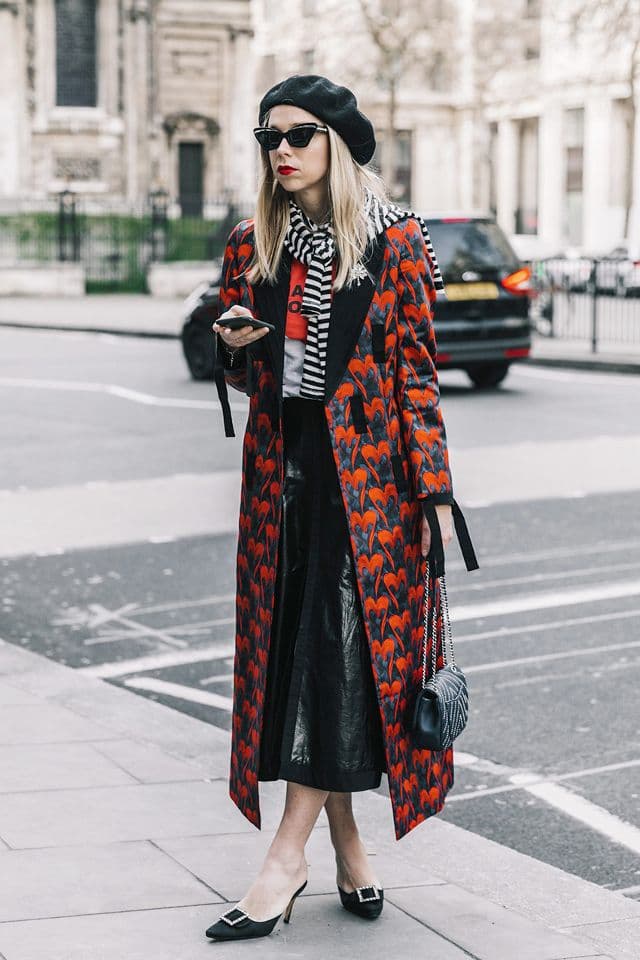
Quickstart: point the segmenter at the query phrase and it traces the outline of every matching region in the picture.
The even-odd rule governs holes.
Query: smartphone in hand
[[[275,330],[275,326],[272,324],[249,315],[237,316],[228,317],[223,320],[219,319],[216,321],[221,328],[227,327],[232,330],[240,329],[248,325],[255,329],[267,328],[272,331]]]

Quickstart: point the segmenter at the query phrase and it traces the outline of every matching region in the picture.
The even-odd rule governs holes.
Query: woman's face
[[[274,176],[284,189],[290,193],[306,191],[321,183],[328,174],[330,150],[328,133],[316,131],[307,147],[292,147],[284,137],[277,148],[268,154]],[[286,132],[292,127],[302,123],[314,122],[322,125],[322,121],[316,116],[299,107],[292,105],[282,104],[272,107],[265,125]],[[284,172],[288,169],[293,172]]]

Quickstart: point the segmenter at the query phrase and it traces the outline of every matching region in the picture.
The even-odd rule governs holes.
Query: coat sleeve
[[[239,282],[237,278],[238,269],[238,258],[237,253],[242,225],[240,222],[232,231],[227,242],[224,253],[219,292],[219,314],[226,312],[234,305],[241,304],[242,296]],[[219,333],[215,333],[216,341],[216,354],[220,355],[225,380],[228,385],[242,392],[246,392],[247,382],[247,369],[246,348],[243,347],[232,353],[226,345]]]
[[[403,438],[408,455],[416,496],[423,501],[423,508],[440,504],[454,502],[445,428],[440,402],[440,394],[436,364],[436,341],[433,320],[433,305],[437,296],[432,274],[433,266],[420,225],[414,217],[408,217],[404,226],[400,243],[397,280],[398,298],[398,340],[395,383],[395,395],[400,413]]]

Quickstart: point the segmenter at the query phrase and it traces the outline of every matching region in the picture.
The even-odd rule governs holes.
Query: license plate
[[[490,299],[497,299],[499,295],[498,288],[496,284],[492,282],[470,282],[466,283],[445,284],[445,293],[448,300],[467,300]]]

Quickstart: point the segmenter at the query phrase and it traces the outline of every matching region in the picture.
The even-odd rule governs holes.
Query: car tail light
[[[640,260],[633,260],[633,266],[636,267],[640,267]]]
[[[501,281],[502,286],[507,290],[512,293],[531,296],[535,292],[531,285],[531,269],[528,267],[524,267],[503,278]]]
[[[525,357],[529,355],[530,351],[530,347],[523,347],[521,348],[508,348],[503,351],[504,356],[510,358]]]

